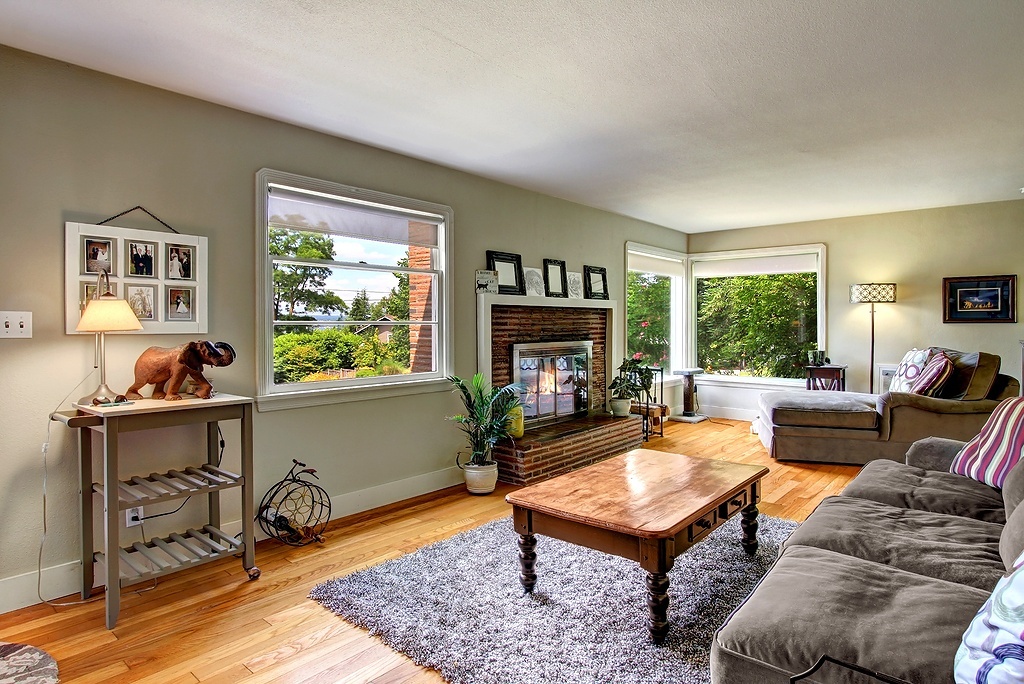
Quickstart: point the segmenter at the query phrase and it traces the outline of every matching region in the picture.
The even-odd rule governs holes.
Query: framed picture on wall
[[[126,240],[127,247],[125,257],[125,274],[129,277],[140,277],[153,278],[157,277],[158,259],[158,244],[153,242],[140,240]]]
[[[96,278],[102,270],[107,270],[112,293],[128,301],[142,324],[144,334],[198,334],[208,332],[208,254],[206,237],[175,233],[68,222],[65,226],[65,333],[70,334],[88,334],[75,331],[87,299],[96,288]],[[169,292],[177,290],[173,298]]]
[[[1016,323],[1016,275],[998,275],[1000,276],[943,277],[943,323]]]
[[[111,239],[97,236],[81,236],[81,253],[80,262],[81,266],[80,273],[85,275],[92,274],[98,275],[101,271],[105,271],[108,275],[115,276],[119,274],[115,271],[116,257],[116,241]]]
[[[186,287],[167,287],[167,303],[166,316],[167,320],[181,320],[190,321],[194,319],[195,315],[195,292],[194,288]]]
[[[140,322],[156,320],[157,304],[157,299],[156,286],[147,284],[141,284],[125,283],[125,298]]]

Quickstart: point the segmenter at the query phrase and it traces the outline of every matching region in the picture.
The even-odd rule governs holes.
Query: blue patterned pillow
[[[1024,552],[1013,563],[1013,572],[998,581],[991,596],[982,607],[965,632],[954,661],[954,675],[957,684],[1019,684],[1024,681]]]

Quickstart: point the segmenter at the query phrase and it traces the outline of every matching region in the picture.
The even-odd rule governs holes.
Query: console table
[[[806,366],[807,377],[806,386],[807,390],[821,390],[846,391],[846,380],[845,376],[847,365],[842,365],[830,364],[819,366]]]
[[[261,574],[255,564],[252,436],[252,398],[219,393],[210,399],[186,398],[176,401],[146,399],[112,406],[74,406],[78,410],[53,413],[51,418],[79,430],[80,528],[82,575],[81,597],[89,598],[94,580],[94,563],[101,565],[106,593],[106,627],[112,630],[119,616],[121,588],[231,555],[241,554],[243,567],[253,580]],[[206,463],[119,480],[119,437],[124,432],[206,423]],[[193,529],[120,548],[119,539],[122,511],[130,508],[177,500],[204,494],[208,500],[208,523],[199,530]],[[218,465],[218,422],[226,420],[239,420],[242,474],[231,473]],[[242,503],[242,531],[240,539],[221,531],[220,491],[240,487]],[[94,552],[93,525],[93,494],[101,496],[103,503],[103,550]],[[92,437],[93,430],[103,436],[103,481],[94,483]]]

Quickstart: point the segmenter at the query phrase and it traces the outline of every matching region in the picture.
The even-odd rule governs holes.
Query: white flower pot
[[[498,464],[493,462],[486,465],[480,465],[466,464],[462,466],[464,473],[467,490],[472,494],[489,494],[495,490],[498,474]]]
[[[630,414],[631,404],[631,399],[621,399],[611,398],[610,403],[611,411],[614,416],[627,416]]]

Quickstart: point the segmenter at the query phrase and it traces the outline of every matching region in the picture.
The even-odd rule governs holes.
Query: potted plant
[[[649,394],[653,379],[653,371],[635,358],[624,358],[618,369],[619,374],[607,388],[612,392],[610,402],[612,414],[616,416],[626,416],[630,413],[632,400],[643,401]]]
[[[522,410],[518,385],[512,384],[501,387],[489,387],[482,373],[476,373],[469,384],[455,375],[447,378],[453,385],[453,390],[461,395],[466,413],[449,416],[467,436],[471,456],[465,464],[461,462],[461,450],[457,456],[456,463],[464,472],[468,491],[474,494],[488,494],[494,490],[497,479],[497,464],[491,457],[493,446],[499,441],[510,436],[510,432],[517,410]]]

